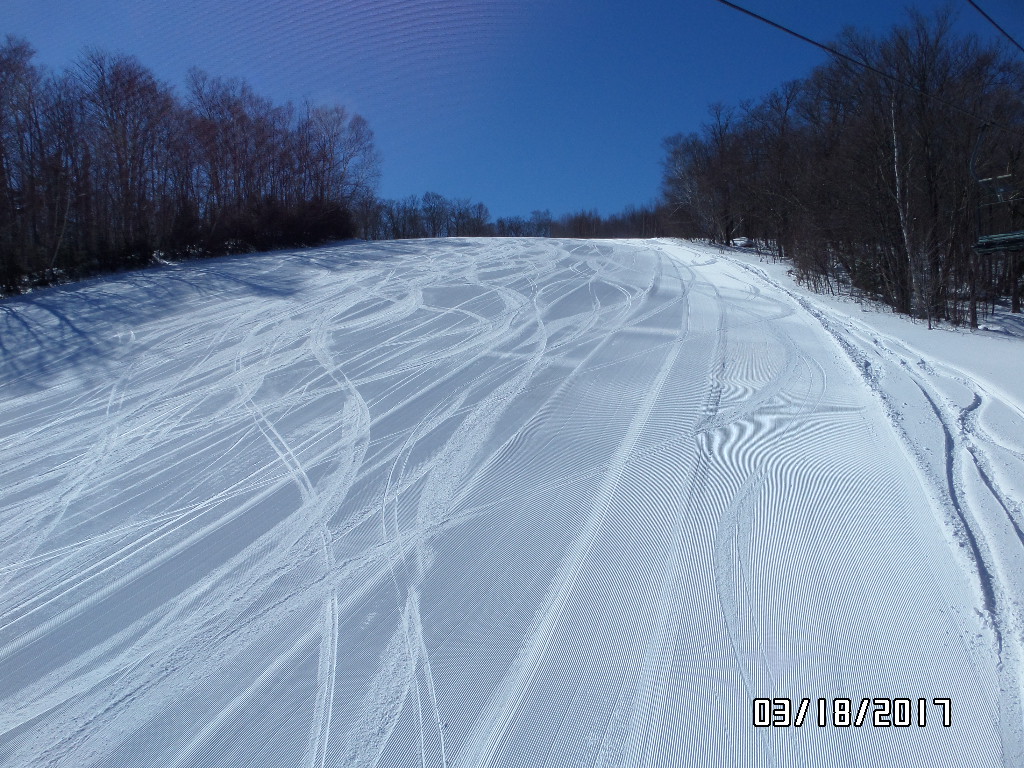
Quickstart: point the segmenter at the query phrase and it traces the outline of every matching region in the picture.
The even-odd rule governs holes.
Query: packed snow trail
[[[236,765],[369,766],[1011,766],[1023,764],[1020,695],[1024,456],[1021,404],[826,309],[710,249],[664,241],[437,240],[363,244],[198,263],[108,278],[5,301],[0,315],[0,766]],[[910,727],[833,726],[831,699],[911,698],[915,720]],[[811,699],[802,727],[754,727],[754,698]],[[949,728],[932,700],[953,699]],[[818,698],[829,698],[829,723],[818,726]],[[917,726],[917,699],[927,699],[927,726]]]

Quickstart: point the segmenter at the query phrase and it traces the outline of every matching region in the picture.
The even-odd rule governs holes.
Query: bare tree
[[[300,120],[290,104],[277,105],[255,93],[244,81],[219,79],[194,70],[189,76],[184,101],[133,57],[88,50],[70,70],[54,77],[34,64],[31,46],[10,36],[0,46],[0,292],[20,291],[25,281],[45,282],[71,275],[146,263],[159,251],[193,255],[316,242],[353,235],[358,223],[365,228],[380,218],[374,194],[380,164],[367,122],[339,107],[309,107]]]
[[[798,276],[820,288],[832,288],[836,280],[918,317],[976,324],[979,305],[1018,295],[1022,253],[975,250],[977,186],[970,173],[972,155],[984,167],[1009,167],[1019,162],[1024,126],[1024,68],[996,46],[981,44],[975,37],[955,37],[948,11],[929,16],[911,13],[909,21],[879,40],[848,29],[836,45],[852,59],[868,63],[864,68],[839,59],[816,69],[804,80],[786,85],[738,112],[716,106],[701,133],[667,139],[662,192],[680,232],[727,243],[740,228],[795,264]],[[1017,128],[1002,132],[998,142],[982,140],[982,125],[987,121]]]
[[[426,192],[422,197],[422,213],[426,236],[431,237],[444,237],[448,235],[451,212],[451,205],[447,199],[435,192]]]

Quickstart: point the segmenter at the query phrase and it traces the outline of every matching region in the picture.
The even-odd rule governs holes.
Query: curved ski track
[[[452,240],[362,244],[186,265],[87,283],[8,302],[0,315],[0,445],[0,765],[19,766],[835,766],[1023,764],[1020,692],[1024,535],[1020,404],[806,299],[708,248],[661,241]],[[952,697],[954,726],[917,728],[753,728],[753,697]]]

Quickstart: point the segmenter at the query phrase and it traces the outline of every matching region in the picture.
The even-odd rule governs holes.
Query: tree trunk
[[[970,259],[969,268],[969,326],[973,329],[977,329],[978,325],[977,304],[977,257],[972,248]]]
[[[1021,299],[1022,287],[1020,283],[1019,269],[1020,267],[1020,254],[1012,254],[1010,258],[1010,283],[1011,305],[1011,312],[1016,314],[1021,313]]]

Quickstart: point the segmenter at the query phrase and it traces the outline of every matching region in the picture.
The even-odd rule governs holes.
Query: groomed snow
[[[707,247],[673,241],[436,240],[362,244],[173,266],[51,290],[0,302],[0,766],[892,766],[1016,766],[1024,764],[1020,679],[1024,576],[1024,413],[1014,381],[974,373],[948,343],[941,358],[789,283],[782,274]],[[912,698],[916,724],[907,728],[817,726],[817,698]],[[756,697],[811,698],[811,710],[800,727],[754,728]],[[934,697],[952,698],[952,726],[943,728]],[[928,726],[916,726],[917,698],[928,699]]]

